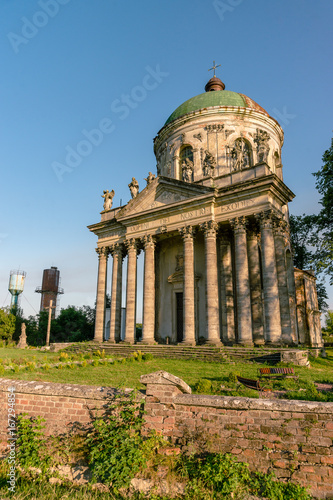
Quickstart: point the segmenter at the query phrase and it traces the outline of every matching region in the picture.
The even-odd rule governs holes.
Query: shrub
[[[211,391],[212,387],[212,383],[210,380],[206,379],[200,379],[195,385],[194,387],[196,392],[201,393],[208,393]]]
[[[28,413],[22,413],[17,418],[17,444],[18,448],[17,453],[17,459],[20,465],[25,471],[30,472],[30,467],[33,467],[41,469],[41,478],[46,475],[52,460],[47,454],[45,440],[43,432],[45,419],[41,418],[40,416],[34,417],[28,417]]]
[[[232,383],[236,383],[237,381],[237,376],[241,375],[237,372],[229,372],[228,376],[227,378],[228,382]]]
[[[112,486],[116,488],[123,486],[128,486],[131,480],[137,472],[144,468],[145,463],[144,456],[141,446],[143,441],[140,432],[142,421],[142,410],[134,403],[135,393],[128,394],[121,391],[116,397],[116,399],[108,404],[108,409],[104,417],[93,419],[93,430],[89,432],[86,441],[89,451],[89,461],[93,475],[93,479],[108,483],[112,482]]]
[[[142,359],[145,361],[148,361],[154,359],[154,357],[152,353],[146,353],[142,355]]]

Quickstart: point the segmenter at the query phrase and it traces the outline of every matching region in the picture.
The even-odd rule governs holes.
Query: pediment
[[[159,177],[155,179],[140,192],[134,199],[130,200],[126,206],[117,214],[117,219],[144,212],[189,199],[193,199],[198,196],[211,192],[212,188],[200,185],[190,184],[170,178]]]

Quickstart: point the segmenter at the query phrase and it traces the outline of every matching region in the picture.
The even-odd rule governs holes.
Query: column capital
[[[119,257],[123,258],[124,256],[124,248],[122,243],[118,243],[118,242],[110,246],[109,247],[109,252],[112,256],[116,255]]]
[[[242,217],[236,217],[232,219],[229,220],[229,222],[234,231],[240,231],[238,230],[244,231],[246,230],[247,218],[244,216],[240,216]]]
[[[212,221],[207,221],[202,224],[200,226],[203,231],[205,235],[205,237],[215,237],[218,229],[218,225],[215,221],[211,220]]]
[[[138,246],[135,238],[128,238],[130,239],[125,239],[124,242],[125,247],[128,253],[133,251],[137,252],[137,246]]]
[[[109,254],[109,247],[99,247],[94,250],[97,252],[99,260],[103,257],[107,258]]]
[[[280,219],[281,217],[278,212],[275,211],[277,210],[269,209],[256,214],[255,213],[255,218],[258,222],[259,223],[261,228],[272,228],[274,223],[276,219]]]
[[[145,250],[148,248],[154,248],[155,246],[155,240],[153,236],[154,235],[149,234],[145,234],[141,239],[141,241]]]
[[[286,221],[280,217],[275,217],[274,221],[273,222],[273,227],[275,234],[282,236],[285,236],[288,230],[288,225]]]
[[[192,239],[194,235],[194,230],[193,226],[184,226],[181,228],[179,228],[179,232],[182,237],[184,241],[188,239]]]

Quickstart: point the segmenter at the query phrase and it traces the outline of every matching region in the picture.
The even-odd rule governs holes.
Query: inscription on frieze
[[[240,208],[245,208],[251,206],[255,203],[253,199],[247,199],[249,200],[244,200],[231,203],[230,204],[218,207],[217,212],[220,211],[221,213],[225,213],[231,211],[236,210]]]
[[[181,220],[186,220],[191,219],[197,217],[201,215],[205,215],[206,211],[206,210],[204,207],[197,210],[194,210],[187,212],[181,214]]]
[[[143,223],[135,225],[129,227],[129,231],[131,232],[135,232],[148,229],[150,226],[149,222],[145,223]]]

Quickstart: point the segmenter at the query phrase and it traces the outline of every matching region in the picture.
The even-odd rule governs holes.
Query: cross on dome
[[[213,62],[213,67],[208,70],[209,71],[214,70],[214,77],[216,76],[215,72],[216,68],[221,66],[221,64],[216,65],[215,60]]]

